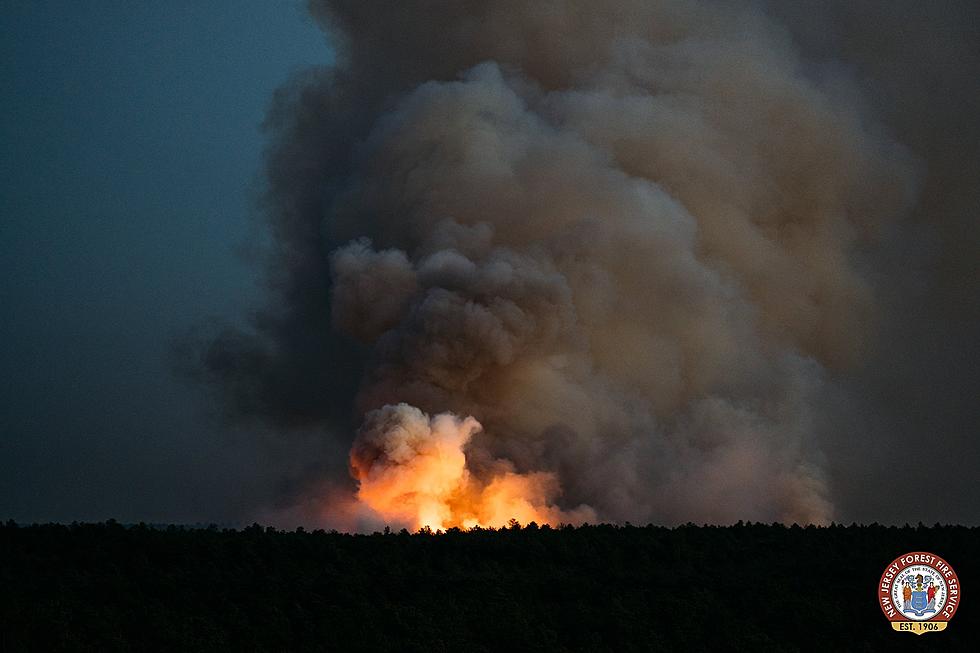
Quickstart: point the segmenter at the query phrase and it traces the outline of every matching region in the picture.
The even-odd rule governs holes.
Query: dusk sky
[[[299,2],[7,2],[0,18],[0,72],[2,83],[0,170],[0,454],[0,515],[24,521],[103,519],[181,521],[234,517],[240,496],[254,491],[236,481],[244,476],[262,482],[257,457],[240,443],[230,447],[201,411],[200,390],[173,374],[172,339],[212,316],[235,322],[257,299],[257,274],[243,257],[249,236],[257,236],[255,198],[264,141],[260,127],[274,90],[302,67],[330,62],[328,43]]]
[[[613,1],[607,3],[452,0],[376,4],[357,0],[66,2],[13,0],[0,15],[0,518],[28,522],[88,520],[241,524],[254,520],[348,528],[503,525],[513,516],[542,523],[925,522],[979,523],[980,397],[980,185],[980,5],[972,1],[852,0]]]

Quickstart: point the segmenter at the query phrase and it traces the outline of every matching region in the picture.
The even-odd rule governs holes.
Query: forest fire
[[[903,286],[918,287],[914,315],[928,294],[904,260],[916,258],[919,238],[900,244],[922,180],[918,153],[896,138],[846,80],[821,72],[828,51],[805,53],[761,7],[785,3],[622,0],[599,12],[588,2],[425,2],[382,11],[362,1],[311,0],[314,17],[338,43],[334,65],[299,77],[278,96],[269,124],[270,285],[278,294],[247,330],[225,330],[201,351],[208,376],[222,383],[236,416],[261,418],[283,434],[298,430],[297,456],[306,457],[309,433],[323,434],[322,459],[303,461],[283,503],[309,504],[324,485],[350,489],[343,453],[351,450],[349,422],[377,410],[354,444],[349,460],[363,520],[437,527],[573,520],[682,524],[748,521],[828,524],[837,517],[834,501],[858,507],[867,491],[850,480],[893,430],[917,443],[916,419],[873,420],[865,397],[892,397],[893,377],[867,377],[883,354],[878,327],[906,324],[907,307],[890,316]],[[964,188],[973,151],[929,163],[930,176],[950,166]],[[877,81],[870,89],[905,89],[885,102],[887,116],[922,86]],[[910,350],[932,324],[908,331]],[[933,224],[931,205],[914,224]],[[328,509],[345,513],[348,494]],[[885,283],[909,272],[916,282]],[[972,197],[942,204],[973,207]],[[851,459],[851,443],[866,449]]]
[[[595,518],[593,510],[583,507],[565,512],[551,503],[561,491],[556,476],[548,472],[517,473],[509,461],[496,459],[482,476],[468,468],[464,447],[483,428],[473,416],[462,419],[446,412],[431,418],[420,410],[406,404],[387,406],[369,413],[352,448],[350,462],[352,475],[360,482],[357,498],[386,520],[415,529],[428,527],[435,531],[456,527],[501,527],[513,519],[524,524],[534,521],[540,524],[579,523]]]

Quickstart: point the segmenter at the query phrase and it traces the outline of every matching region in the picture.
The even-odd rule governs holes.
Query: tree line
[[[290,532],[254,525],[245,529],[128,526],[112,521],[92,524],[0,525],[0,650],[5,651],[648,651],[802,650],[897,651],[936,646],[956,651],[980,640],[972,589],[980,563],[980,528],[957,526],[793,526],[740,523],[725,527],[687,525],[671,528],[649,525],[522,526],[513,521],[508,528],[355,534],[299,529]],[[919,637],[892,631],[877,605],[877,582],[886,565],[898,555],[915,549],[935,552],[953,564],[966,588],[966,600],[946,632]]]

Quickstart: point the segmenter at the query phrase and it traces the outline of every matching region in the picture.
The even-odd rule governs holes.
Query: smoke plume
[[[309,73],[283,89],[269,120],[276,139],[270,152],[268,207],[275,245],[271,255],[272,306],[257,317],[255,334],[223,333],[210,345],[205,362],[237,412],[256,414],[283,430],[321,428],[333,438],[353,439],[349,463],[357,497],[386,522],[437,528],[536,521],[730,522],[739,519],[824,523],[835,517],[824,427],[846,422],[847,379],[859,378],[883,318],[874,266],[915,209],[924,160],[900,141],[851,76],[816,69],[791,31],[793,12],[778,22],[761,4],[746,2],[443,2],[385,4],[313,1],[310,8],[339,50],[336,66]]]

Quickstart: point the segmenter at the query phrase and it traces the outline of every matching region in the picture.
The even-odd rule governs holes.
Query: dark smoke
[[[318,432],[347,448],[365,413],[401,401],[431,414],[473,415],[484,427],[468,444],[467,461],[476,476],[491,474],[503,461],[518,472],[556,475],[561,509],[585,505],[603,520],[678,521],[978,520],[977,504],[961,497],[976,481],[977,298],[978,61],[977,14],[974,4],[886,3],[622,2],[312,2],[311,11],[338,46],[338,66],[310,72],[282,89],[269,118],[268,194],[270,299],[249,333],[225,331],[204,348],[204,370],[225,396],[230,416],[259,419],[281,434]],[[332,445],[296,478],[287,498],[306,501],[316,485],[350,483]],[[921,473],[931,491],[901,490],[900,475]],[[936,456],[916,463],[916,445]]]

